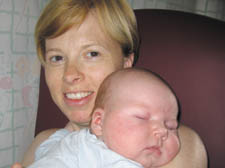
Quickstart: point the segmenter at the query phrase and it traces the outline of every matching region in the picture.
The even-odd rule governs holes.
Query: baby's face
[[[120,85],[115,95],[114,93],[110,99],[110,102],[105,107],[105,112],[102,123],[102,135],[101,137],[108,147],[114,151],[122,155],[143,165],[145,168],[156,167],[166,164],[178,153],[180,145],[177,130],[178,125],[177,118],[178,109],[176,99],[169,89],[163,85],[157,83],[149,84],[148,80],[145,81],[129,83],[125,87]]]

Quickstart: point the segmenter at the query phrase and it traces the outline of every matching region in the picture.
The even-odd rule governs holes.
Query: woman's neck
[[[89,126],[89,122],[87,123],[81,123],[83,124],[77,123],[70,121],[70,123],[69,121],[65,127],[65,129],[66,129],[72,132],[73,131],[77,131],[83,128],[88,128]]]

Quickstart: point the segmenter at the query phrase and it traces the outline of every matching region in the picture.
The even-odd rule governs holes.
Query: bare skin
[[[174,160],[165,166],[162,167],[165,168],[180,168],[178,167],[187,168],[205,168],[209,167],[206,165],[208,164],[207,159],[207,154],[203,143],[198,134],[193,130],[183,125],[182,124],[178,130],[179,132],[180,141],[181,145],[181,149],[177,156],[174,159]]]
[[[200,138],[195,131],[183,125],[182,124],[178,130],[181,143],[181,149],[177,156],[168,164],[162,167],[163,168],[180,168],[178,167],[187,168],[207,168],[207,156],[205,148]],[[34,153],[37,147],[52,134],[58,129],[51,129],[44,131],[37,135],[26,154],[21,164],[25,167],[30,165],[34,160]],[[20,165],[15,164],[12,168],[21,168]]]

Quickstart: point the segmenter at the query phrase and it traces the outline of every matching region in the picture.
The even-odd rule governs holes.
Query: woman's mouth
[[[69,99],[81,99],[88,96],[92,94],[94,92],[79,92],[75,93],[66,93],[65,96]]]
[[[94,92],[90,91],[80,91],[82,92],[69,93],[65,93],[64,95],[66,104],[70,105],[71,106],[83,105],[87,103],[91,98]]]

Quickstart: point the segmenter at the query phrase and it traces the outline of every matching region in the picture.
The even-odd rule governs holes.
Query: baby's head
[[[167,163],[175,157],[179,150],[180,145],[177,130],[178,124],[177,117],[179,109],[177,98],[168,84],[155,74],[146,70],[140,69],[130,68],[128,69],[124,69],[113,73],[105,79],[101,86],[100,86],[92,116],[91,127],[92,132],[106,144],[109,148],[123,156],[140,163],[146,168],[154,167],[158,167]]]

